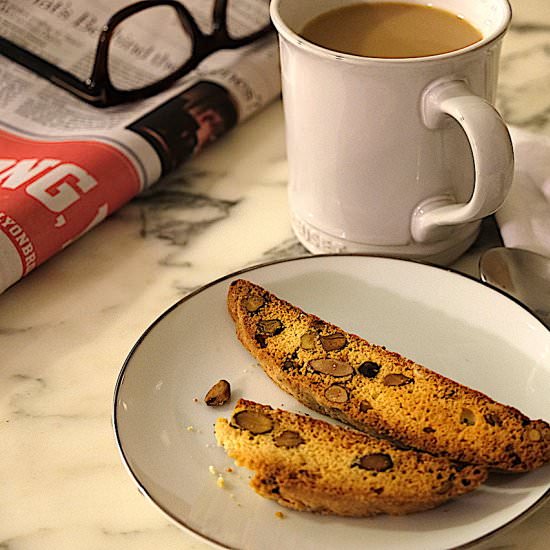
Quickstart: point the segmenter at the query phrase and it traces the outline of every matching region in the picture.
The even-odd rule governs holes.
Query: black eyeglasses
[[[187,8],[176,0],[143,0],[123,8],[114,14],[102,28],[98,41],[90,76],[83,79],[19,46],[7,39],[0,37],[0,53],[75,95],[80,99],[98,107],[106,107],[148,98],[165,90],[198,66],[202,61],[216,51],[227,49],[235,49],[250,44],[272,32],[273,28],[269,20],[268,0],[258,14],[243,13],[239,0],[215,0],[212,15],[212,31],[208,33],[203,32]],[[135,38],[146,32],[154,32],[164,38],[168,37],[172,43],[171,54],[156,50],[154,45],[141,42]],[[143,71],[122,61],[127,55],[141,57]],[[162,27],[157,29],[150,28],[153,21],[162,22]],[[250,32],[251,20],[254,30]],[[245,31],[243,21],[247,21]],[[177,51],[177,59],[173,58]]]

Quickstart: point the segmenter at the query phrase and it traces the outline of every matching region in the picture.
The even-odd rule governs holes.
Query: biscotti
[[[486,469],[476,466],[462,466],[445,459],[414,451],[398,449],[389,442],[319,420],[240,399],[229,422],[224,418],[217,419],[215,433],[218,442],[237,463],[256,472],[250,484],[261,495],[292,509],[337,515],[363,517],[381,514],[401,515],[433,508],[452,498],[474,490],[487,478]]]
[[[486,395],[453,381],[396,353],[374,344],[305,312],[258,286],[243,280],[236,280],[229,286],[228,307],[236,326],[238,338],[257,360],[273,381],[308,407],[342,421],[362,431],[376,433],[411,447],[462,462],[484,465],[494,469],[516,472],[526,471],[539,467],[550,459],[550,426],[542,420],[531,420],[515,408],[498,403]]]

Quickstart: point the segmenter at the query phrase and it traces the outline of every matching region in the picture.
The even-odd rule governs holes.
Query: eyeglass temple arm
[[[25,49],[0,36],[0,51],[9,59],[17,63],[35,73],[39,76],[48,80],[60,87],[76,95],[86,101],[95,103],[98,99],[96,94],[84,83],[74,75]]]

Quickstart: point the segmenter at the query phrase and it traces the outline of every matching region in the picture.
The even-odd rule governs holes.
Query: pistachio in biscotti
[[[354,371],[352,366],[348,363],[340,360],[323,358],[324,359],[317,359],[309,361],[309,366],[316,372],[329,375],[336,377],[342,377],[351,375]]]
[[[203,399],[208,406],[220,406],[226,403],[230,399],[231,395],[230,385],[228,381],[222,379],[212,386]]]
[[[413,382],[413,379],[404,375],[400,373],[390,373],[384,377],[382,383],[386,386],[401,386],[409,384]]]
[[[359,404],[359,410],[364,413],[372,409],[374,409],[373,408],[369,401],[365,400],[362,400]]]
[[[266,320],[262,320],[258,322],[257,327],[259,333],[268,336],[273,336],[278,334],[284,330],[284,327],[282,323],[279,319],[270,319]]]
[[[300,340],[300,347],[305,350],[311,350],[315,349],[316,345],[316,333],[314,332],[308,332],[303,335],[302,336]]]
[[[484,415],[484,417],[485,421],[491,426],[502,426],[502,422],[498,415],[492,413],[488,413]]]
[[[244,299],[243,304],[246,310],[250,313],[254,313],[258,311],[265,303],[265,299],[261,296],[257,295],[251,295]]]
[[[280,447],[293,448],[298,446],[304,443],[304,440],[298,432],[291,430],[285,430],[273,438],[275,446]]]
[[[467,408],[462,408],[460,415],[460,423],[463,424],[470,426],[474,425],[476,421],[475,413],[471,410]]]
[[[327,400],[337,403],[345,403],[348,399],[348,395],[347,391],[344,387],[335,384],[331,386],[325,390],[324,394]]]
[[[542,435],[540,431],[536,429],[530,429],[528,432],[528,437],[530,441],[532,441],[536,442],[541,441],[542,437]]]
[[[285,359],[282,364],[282,369],[283,371],[287,371],[296,369],[300,368],[300,366],[295,360],[291,359]]]
[[[375,378],[378,374],[381,368],[381,367],[378,363],[371,361],[365,361],[357,369],[360,374],[368,378]]]
[[[341,333],[335,333],[324,336],[320,336],[321,345],[325,351],[334,351],[339,350],[346,346],[347,342],[346,337]]]
[[[259,347],[263,349],[267,347],[267,339],[266,335],[259,333],[258,332],[255,336],[255,340]]]
[[[371,471],[382,472],[392,468],[393,466],[393,462],[389,454],[381,453],[372,453],[374,454],[365,455],[359,458],[355,464],[357,466],[363,469]]]
[[[274,426],[270,417],[256,411],[250,410],[243,410],[234,414],[231,421],[231,425],[248,431],[255,435],[264,434],[271,432]]]

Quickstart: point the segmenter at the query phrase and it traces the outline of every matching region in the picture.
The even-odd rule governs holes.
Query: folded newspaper
[[[256,43],[236,50],[222,50],[213,54],[169,90],[146,100],[108,108],[93,107],[11,60],[4,50],[0,56],[0,293],[103,220],[107,216],[228,130],[280,95],[280,78],[276,35],[272,33]],[[116,0],[0,0],[0,35],[20,47],[85,79],[89,71],[101,28],[113,13],[131,2]],[[130,32],[117,34],[117,55],[122,56],[125,78],[138,80],[156,77],[154,72],[177,63],[179,42],[177,21],[167,22],[151,14]],[[268,17],[268,0],[229,0],[232,23],[244,33]],[[204,33],[210,30],[214,0],[182,0]]]

